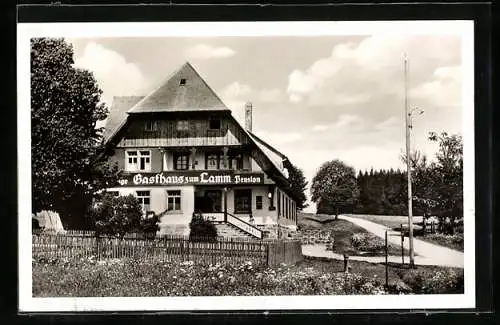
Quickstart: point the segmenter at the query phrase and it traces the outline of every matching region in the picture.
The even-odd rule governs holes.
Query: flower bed
[[[464,278],[463,269],[445,268],[434,269],[430,268],[419,268],[421,269],[399,271],[399,274],[402,280],[411,288],[413,293],[418,294],[460,294],[464,292]]]
[[[358,274],[345,274],[337,272],[325,272],[319,268],[281,265],[275,268],[257,267],[248,262],[235,266],[215,264],[207,267],[188,262],[179,263],[143,262],[133,260],[119,259],[100,261],[88,257],[88,259],[42,259],[33,261],[33,296],[38,297],[86,296],[91,297],[114,296],[222,296],[245,295],[251,296],[260,295],[335,295],[358,294],[384,294],[383,286],[380,282]]]

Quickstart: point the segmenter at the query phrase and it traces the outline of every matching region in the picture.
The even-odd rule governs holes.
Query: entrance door
[[[220,190],[206,190],[205,192],[206,208],[209,210],[205,212],[222,212],[222,191]]]

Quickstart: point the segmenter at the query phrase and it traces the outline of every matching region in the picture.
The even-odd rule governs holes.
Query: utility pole
[[[406,140],[406,157],[407,169],[408,191],[408,218],[409,240],[409,264],[410,268],[414,268],[414,258],[413,235],[413,226],[412,203],[412,192],[411,169],[410,137],[411,123],[411,114],[408,110],[407,88],[408,60],[407,54],[405,52],[404,57],[404,82],[405,118]]]

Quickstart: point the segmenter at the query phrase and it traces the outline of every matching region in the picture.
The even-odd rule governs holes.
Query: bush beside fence
[[[32,236],[32,248],[33,258],[45,257],[50,258],[76,258],[80,257],[87,258],[93,256],[98,259],[115,258],[130,258],[161,261],[192,261],[203,264],[214,264],[218,263],[237,264],[248,261],[257,264],[262,264],[273,266],[281,263],[292,264],[302,260],[301,246],[299,241],[265,240],[261,241],[235,238],[219,238],[215,241],[205,241],[201,240],[191,241],[185,236],[164,235],[150,240],[143,239],[138,235],[127,235],[122,240],[106,236],[95,236],[93,232],[77,233],[66,232],[57,234],[38,233]]]

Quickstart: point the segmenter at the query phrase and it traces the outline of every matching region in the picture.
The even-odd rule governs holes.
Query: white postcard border
[[[18,95],[18,129],[19,233],[19,308],[20,312],[133,311],[242,310],[286,310],[357,309],[417,309],[421,310],[467,308],[475,308],[475,265],[474,142],[474,34],[472,21],[368,21],[364,22],[266,22],[132,23],[18,23],[17,47]],[[35,37],[144,37],[279,36],[360,35],[370,35],[378,33],[391,34],[450,34],[462,36],[463,84],[464,194],[464,251],[465,265],[464,294],[456,295],[393,295],[371,296],[272,296],[190,297],[76,298],[32,298],[31,246],[31,224],[29,220],[31,213],[30,72],[30,38]]]

